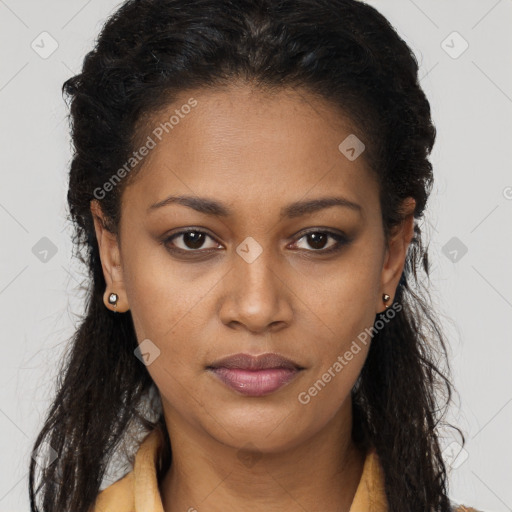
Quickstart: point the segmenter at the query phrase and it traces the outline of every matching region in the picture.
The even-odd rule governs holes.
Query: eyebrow
[[[147,213],[172,204],[179,204],[193,209],[201,213],[208,215],[222,217],[228,217],[234,214],[232,209],[225,205],[215,200],[207,198],[201,197],[181,195],[178,196],[172,195],[148,207]],[[351,209],[362,215],[362,207],[358,204],[342,197],[325,197],[311,200],[294,202],[282,208],[280,214],[280,218],[295,218],[328,208],[336,206]]]

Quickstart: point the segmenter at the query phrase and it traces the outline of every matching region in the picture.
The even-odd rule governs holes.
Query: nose
[[[250,263],[237,255],[232,268],[224,281],[225,285],[220,312],[221,321],[230,328],[244,328],[253,333],[275,332],[285,327],[291,323],[293,312],[292,306],[290,302],[293,295],[290,284],[278,265],[263,251],[257,259]]]

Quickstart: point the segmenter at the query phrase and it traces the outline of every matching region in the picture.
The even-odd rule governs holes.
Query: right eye
[[[198,229],[190,228],[190,229],[179,231],[164,239],[162,243],[171,251],[186,252],[205,252],[215,248],[215,247],[206,248],[206,250],[202,251],[197,250],[203,246],[206,238],[214,239],[205,232]],[[180,240],[180,236],[181,238],[180,244],[176,244],[173,240]]]

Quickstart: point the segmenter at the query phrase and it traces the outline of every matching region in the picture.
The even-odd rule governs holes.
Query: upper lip
[[[217,360],[207,367],[210,368],[224,368],[252,370],[284,368],[292,370],[303,368],[293,361],[275,353],[266,353],[256,356],[245,353],[240,353]]]

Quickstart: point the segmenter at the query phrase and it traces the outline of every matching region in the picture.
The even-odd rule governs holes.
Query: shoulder
[[[457,504],[452,503],[452,512],[484,512],[474,508],[463,505]]]
[[[133,482],[133,470],[101,491],[99,493],[93,507],[89,512],[132,512],[134,505]]]

